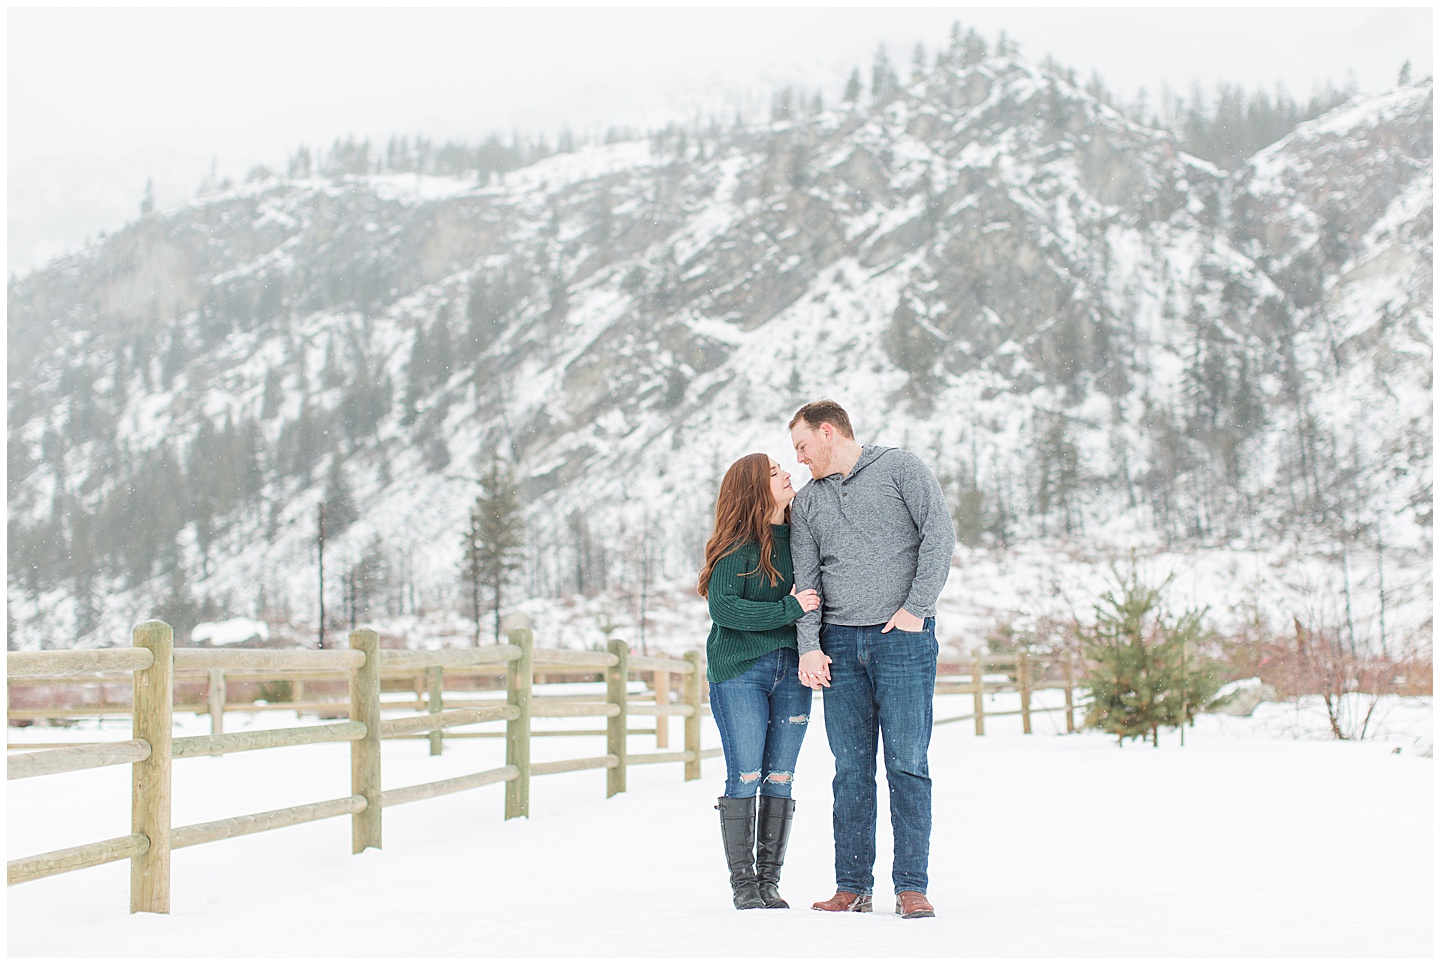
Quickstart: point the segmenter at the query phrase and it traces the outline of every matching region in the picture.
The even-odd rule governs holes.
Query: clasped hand
[[[817,648],[799,656],[798,676],[801,683],[814,690],[831,686],[829,667],[832,659]],[[882,634],[896,628],[906,632],[921,632],[924,628],[924,620],[910,613],[902,607],[887,622],[882,629]],[[814,594],[814,590],[806,590],[805,594]],[[807,612],[814,607],[806,607]]]
[[[790,595],[795,597],[800,604],[803,611],[807,613],[817,609],[820,605],[820,598],[817,590],[813,589],[799,590],[799,587],[793,587]]]

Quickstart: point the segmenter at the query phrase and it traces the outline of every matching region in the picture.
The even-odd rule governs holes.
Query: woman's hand
[[[795,587],[792,590],[790,595],[795,596],[801,606],[803,611],[808,613],[816,609],[820,606],[820,599],[817,591],[813,589],[808,589],[802,591]]]
[[[800,683],[805,686],[817,691],[824,687],[829,687],[831,683],[829,667],[832,659],[818,648],[799,656],[799,665],[798,674]]]

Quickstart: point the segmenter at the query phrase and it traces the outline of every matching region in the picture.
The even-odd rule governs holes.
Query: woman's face
[[[791,477],[789,473],[785,472],[775,460],[770,459],[770,487],[775,504],[779,509],[788,506],[795,497],[795,492],[791,484]]]

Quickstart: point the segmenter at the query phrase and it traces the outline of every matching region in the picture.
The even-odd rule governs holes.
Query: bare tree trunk
[[[1383,562],[1383,534],[1379,519],[1377,519],[1376,531],[1377,547],[1377,573],[1379,588],[1379,638],[1381,655],[1388,658],[1388,649],[1386,635],[1386,607]]]
[[[318,649],[325,649],[324,574],[325,514],[325,503],[321,501],[318,505],[318,530],[317,543],[318,549],[319,619]]]
[[[496,645],[501,644],[501,615],[503,570],[497,567],[493,586],[494,618],[494,632]]]
[[[1350,650],[1352,657],[1356,655],[1355,637],[1352,613],[1350,581],[1348,569],[1348,548],[1346,538],[1342,536],[1341,544],[1342,556],[1342,566],[1346,621]]]

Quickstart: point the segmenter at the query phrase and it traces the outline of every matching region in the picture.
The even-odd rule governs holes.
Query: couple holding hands
[[[797,495],[786,472],[764,453],[744,456],[729,467],[722,481],[697,589],[707,599],[713,624],[707,643],[711,709],[722,739],[726,768],[725,792],[717,805],[736,909],[789,908],[777,891],[795,806],[791,793],[795,765],[809,720],[812,691],[825,687],[825,729],[835,763],[833,819],[836,895],[811,907],[825,911],[871,912],[875,853],[877,751],[883,747],[894,838],[893,880],[897,914],[909,919],[935,916],[926,895],[931,815],[931,786],[927,759],[938,648],[934,630],[935,605],[950,569],[956,534],[936,476],[915,455],[900,449],[856,443],[846,410],[831,400],[802,406],[788,425],[797,457],[813,478]]]

